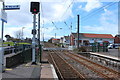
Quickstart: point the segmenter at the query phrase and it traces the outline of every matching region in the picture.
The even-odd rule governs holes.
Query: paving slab
[[[31,63],[27,63],[29,64],[24,64],[19,66],[15,68],[10,69],[9,67],[9,69],[5,69],[5,71],[6,72],[2,73],[2,80],[20,80],[18,79],[23,80],[32,80],[30,79],[35,80],[40,80],[40,69],[41,69],[39,64],[37,65],[31,65]]]
[[[0,73],[0,80],[2,79],[2,73]]]
[[[54,80],[58,80],[58,78],[54,68],[52,64],[43,64],[42,63],[41,68],[40,80],[46,80],[44,79]]]
[[[120,50],[116,49],[108,49],[108,52],[98,52],[99,54],[103,54],[104,55],[116,57],[120,58]]]

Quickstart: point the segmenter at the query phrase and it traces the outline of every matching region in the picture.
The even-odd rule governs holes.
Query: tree
[[[9,35],[5,35],[5,36],[8,42],[9,41],[10,41],[12,37]]]

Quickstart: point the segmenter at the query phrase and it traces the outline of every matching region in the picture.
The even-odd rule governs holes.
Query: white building
[[[70,36],[64,36],[63,39],[63,45],[64,47],[68,47],[70,44]]]
[[[63,37],[60,38],[60,43],[63,44]]]
[[[99,42],[101,44],[104,42],[110,43],[114,43],[114,37],[110,34],[98,34],[84,33],[79,33],[79,41],[80,45],[88,45],[90,43]],[[70,45],[73,46],[77,46],[77,33],[71,33],[70,38]]]

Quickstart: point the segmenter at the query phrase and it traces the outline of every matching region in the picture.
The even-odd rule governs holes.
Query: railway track
[[[119,75],[120,77],[120,73],[112,69],[106,67],[93,62],[87,59],[82,57],[82,56],[75,54],[70,53],[66,51],[62,52],[67,56],[79,63],[83,65],[92,70],[102,77],[106,79],[117,80],[120,78]]]
[[[50,52],[49,50],[49,54],[51,58],[51,61],[57,70],[58,74],[59,74],[59,78],[62,80],[66,80],[67,78],[67,80],[71,79],[80,80],[85,80],[85,77],[78,72],[75,68],[63,59],[60,55],[55,52],[56,51],[51,50]]]
[[[44,47],[49,48],[57,48],[58,46],[53,45],[55,44],[49,43],[44,43]]]
[[[70,60],[74,60],[74,61],[83,65],[89,69],[90,70],[96,73],[101,77],[99,78],[104,78],[106,80],[120,80],[119,77],[120,79],[119,75],[120,77],[120,72],[114,70],[104,66],[96,63],[92,61],[88,60],[90,59],[84,58],[84,57],[77,54],[74,54],[68,51],[63,51],[53,50],[55,51],[50,51],[50,55],[52,59],[52,60],[58,71],[61,75],[62,77],[64,73],[65,73],[69,74],[65,71],[68,71],[63,69],[64,67],[66,66],[64,63],[65,66],[61,66],[62,65],[61,62],[62,60],[58,60],[58,57],[56,56],[62,57],[58,54],[61,53],[63,54],[61,55],[64,55],[70,58]],[[62,58],[63,60],[64,61],[68,64],[71,65],[67,62]],[[63,67],[63,68],[60,69],[58,68],[62,67]],[[75,71],[77,69],[75,69],[72,67]],[[62,69],[64,70],[62,72]],[[64,78],[65,77],[61,78],[64,79]],[[69,67],[68,65],[67,68]],[[77,72],[79,73],[78,70]]]

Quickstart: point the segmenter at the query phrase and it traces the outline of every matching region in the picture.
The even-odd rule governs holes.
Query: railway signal
[[[39,13],[39,4],[41,3],[37,2],[31,2],[31,5],[30,12],[32,12],[32,14],[36,14]]]
[[[36,47],[35,48],[36,43],[36,39],[35,41],[36,37],[36,14],[40,13],[39,12],[39,4],[41,3],[37,2],[31,2],[31,5],[30,12],[32,12],[33,16],[33,28],[32,32],[33,36],[32,41],[32,64],[36,64],[36,57],[35,59],[36,53],[35,49]]]

